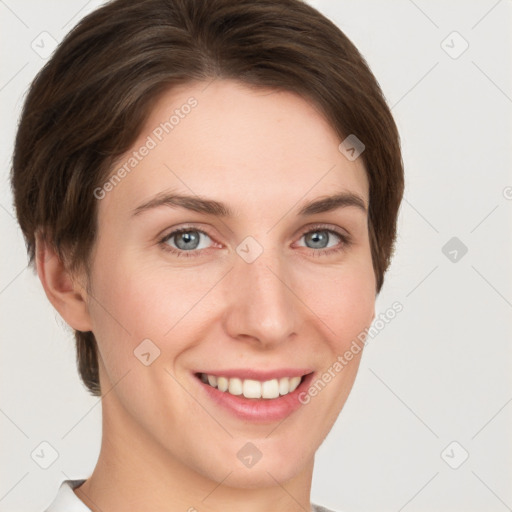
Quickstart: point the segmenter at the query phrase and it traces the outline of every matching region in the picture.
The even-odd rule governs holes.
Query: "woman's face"
[[[177,87],[160,97],[136,142],[112,170],[116,177],[99,192],[99,232],[93,256],[88,304],[91,326],[99,344],[101,385],[103,392],[104,437],[119,450],[131,450],[130,457],[147,458],[150,450],[155,467],[174,467],[221,482],[229,472],[232,487],[251,487],[288,480],[312,464],[315,451],[330,430],[346,400],[355,379],[361,352],[336,372],[335,364],[374,317],[375,287],[367,225],[368,182],[361,158],[351,161],[337,149],[341,141],[327,122],[306,100],[291,93],[249,88],[233,81],[219,80]],[[307,204],[344,193],[349,199],[316,207]],[[323,381],[314,396],[306,393],[319,379]],[[330,369],[331,379],[321,378]],[[210,375],[211,386],[201,374]]]

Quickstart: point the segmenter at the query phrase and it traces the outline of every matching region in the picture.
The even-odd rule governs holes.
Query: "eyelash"
[[[352,238],[348,235],[322,225],[317,225],[301,233],[300,238],[301,238],[310,233],[320,231],[324,231],[335,235],[340,238],[341,242],[337,246],[325,249],[315,249],[307,248],[315,256],[325,256],[345,250],[352,245]],[[158,243],[164,250],[173,254],[179,257],[193,257],[200,256],[203,251],[208,249],[192,250],[188,251],[172,248],[167,242],[173,237],[182,233],[191,232],[197,232],[205,235],[209,238],[213,240],[205,231],[192,227],[185,227],[173,231],[162,238]]]

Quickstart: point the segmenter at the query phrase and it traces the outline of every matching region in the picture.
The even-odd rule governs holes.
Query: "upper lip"
[[[301,377],[310,373],[314,370],[306,368],[278,368],[280,369],[266,370],[244,369],[234,369],[216,370],[196,372],[197,373],[202,373],[219,377],[234,378],[238,378],[242,380],[248,379],[264,381],[286,377]]]

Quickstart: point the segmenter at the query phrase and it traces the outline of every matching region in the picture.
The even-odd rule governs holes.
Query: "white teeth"
[[[217,380],[217,387],[219,390],[224,392],[228,390],[229,384],[229,382],[227,378],[223,377],[218,377]]]
[[[249,398],[254,398],[258,399],[261,398],[261,384],[259,381],[248,379],[243,380],[243,393],[244,397]]]
[[[262,383],[262,397],[268,399],[275,398],[279,397],[279,382],[276,378],[272,380],[266,381]]]
[[[290,382],[289,387],[290,385],[289,391],[292,392],[297,388],[300,383],[301,379],[301,377],[294,377],[290,379]]]
[[[290,379],[286,377],[279,379],[279,393],[280,395],[284,395],[288,393],[290,391],[289,386]]]
[[[229,386],[228,390],[230,394],[235,395],[241,395],[243,391],[242,387],[242,383],[241,379],[237,378],[233,378],[229,379]]]
[[[212,375],[202,373],[200,377],[202,381],[209,384],[210,386],[218,388],[221,392],[228,392],[233,395],[237,396],[242,395],[246,398],[261,399],[259,398],[270,399],[274,399],[292,392],[297,388],[301,381],[302,377],[285,377],[278,379],[273,379],[263,382],[251,379],[246,379],[219,377]]]

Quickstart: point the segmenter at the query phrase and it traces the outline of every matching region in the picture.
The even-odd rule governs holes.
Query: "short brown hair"
[[[379,294],[394,248],[397,218],[404,188],[403,165],[398,131],[378,83],[358,50],[337,26],[312,7],[300,0],[115,0],[86,16],[65,38],[32,83],[25,102],[16,138],[11,176],[16,213],[26,241],[30,264],[34,265],[36,232],[40,232],[72,270],[82,267],[87,270],[97,231],[97,201],[92,191],[108,177],[116,158],[128,150],[139,134],[154,102],[161,93],[178,84],[217,79],[234,79],[251,86],[280,89],[297,93],[315,104],[342,140],[352,134],[364,143],[363,159],[369,182],[369,208],[368,225],[373,265]],[[78,369],[83,382],[93,395],[100,396],[96,341],[92,332],[75,331]]]

